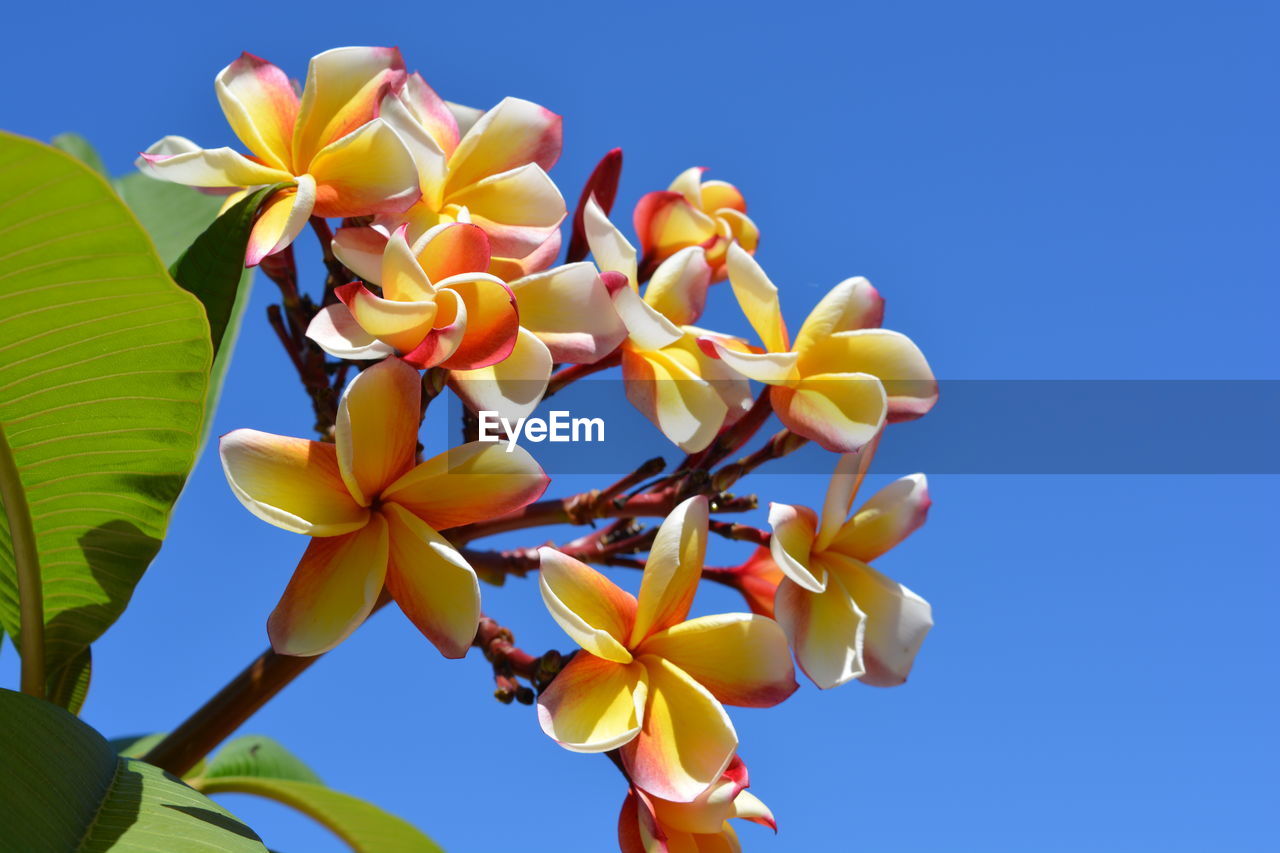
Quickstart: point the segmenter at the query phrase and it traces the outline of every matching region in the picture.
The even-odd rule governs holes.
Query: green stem
[[[17,465],[2,425],[0,425],[0,500],[3,504],[9,528],[17,577],[20,611],[20,632],[18,641],[21,658],[21,691],[38,698],[45,697],[44,624],[41,574],[34,530],[24,487],[19,476]]]

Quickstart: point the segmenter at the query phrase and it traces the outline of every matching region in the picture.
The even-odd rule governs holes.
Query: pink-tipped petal
[[[251,232],[246,251],[246,267],[256,266],[265,257],[280,251],[290,245],[306,225],[314,211],[317,187],[309,174],[298,177],[295,187],[280,189],[261,207]]]
[[[515,280],[510,284],[520,313],[520,325],[534,334],[545,344],[556,362],[593,363],[613,351],[627,336],[626,328],[618,316],[602,279],[592,264],[581,262],[558,267]]]
[[[311,162],[320,150],[376,118],[379,105],[386,92],[398,89],[405,80],[404,62],[398,49],[382,47],[343,47],[326,51],[311,58],[301,99],[297,123],[292,142],[293,162],[297,168],[311,170]]]
[[[875,376],[863,373],[809,375],[791,386],[775,386],[770,393],[773,407],[782,423],[796,433],[814,441],[828,451],[839,453],[854,453],[874,438],[884,425],[888,409],[884,387]]]
[[[515,348],[520,326],[519,315],[514,296],[506,283],[485,273],[468,273],[450,278],[438,283],[441,289],[448,289],[456,293],[465,310],[466,322],[465,333],[452,353],[440,364],[452,370],[472,370],[493,365],[507,358]]]
[[[591,197],[583,210],[583,223],[586,240],[596,264],[602,272],[617,272],[624,275],[632,288],[638,288],[636,250],[620,231],[613,224],[595,199]]]
[[[938,399],[938,384],[922,352],[908,337],[900,333],[876,328],[839,332],[803,345],[798,339],[796,350],[800,354],[799,369],[803,375],[812,376],[822,373],[864,373],[880,378],[886,394],[890,420],[905,420],[925,414]]]
[[[562,145],[562,120],[560,116],[534,103],[521,99],[508,97],[482,115],[461,139],[451,159],[446,196],[482,179],[530,163],[535,164],[548,171],[559,157]]]
[[[292,137],[299,106],[298,98],[284,72],[273,64],[251,54],[243,52],[240,57],[220,72],[215,79],[215,92],[229,123],[239,139],[267,165],[286,171],[290,170]]]
[[[786,637],[778,624],[771,619],[751,614],[736,613],[706,616],[682,622],[649,637],[636,649],[636,655],[656,655],[670,661],[707,689],[723,704],[751,707],[771,707],[786,699],[798,688]]]
[[[869,562],[884,554],[921,526],[926,520],[931,504],[925,474],[914,474],[895,481],[874,494],[838,532],[829,544],[832,549],[864,562]]]
[[[341,227],[335,233],[332,248],[334,254],[347,268],[366,281],[376,284],[380,283],[383,256],[388,240],[387,236],[374,228],[366,226]]]
[[[294,181],[294,176],[289,172],[252,161],[230,148],[182,150],[172,154],[179,146],[174,137],[165,137],[140,156],[141,163],[145,165],[144,171],[154,178],[201,188],[237,188]]]
[[[319,310],[308,326],[306,336],[315,342],[327,353],[337,358],[356,360],[377,360],[394,354],[394,348],[366,332],[356,321],[347,307],[341,303],[335,303]]]

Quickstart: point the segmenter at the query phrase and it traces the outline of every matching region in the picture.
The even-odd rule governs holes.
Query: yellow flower
[[[680,174],[666,191],[651,192],[640,198],[634,212],[634,224],[643,252],[643,271],[646,275],[666,259],[684,248],[696,246],[704,249],[714,280],[723,279],[727,248],[735,242],[748,252],[754,252],[758,244],[759,234],[757,227],[746,215],[746,204],[742,194],[732,185],[719,180],[702,181],[702,167],[693,167]]]
[[[203,149],[185,137],[167,136],[150,147],[137,162],[140,169],[157,178],[201,188],[246,190],[260,186],[286,182],[294,185],[276,193],[263,208],[253,228],[245,262],[250,266],[289,245],[313,215],[323,217],[352,217],[403,212],[420,197],[417,170],[410,150],[389,124],[377,117],[379,104],[387,92],[404,86],[404,63],[396,48],[347,47],[329,50],[312,58],[300,101],[285,73],[269,62],[246,53],[216,75],[215,91],[233,131],[253,156],[246,157],[229,148]],[[243,196],[236,192],[227,200],[227,207]]]
[[[412,151],[422,190],[422,199],[403,214],[381,217],[374,227],[343,228],[335,235],[334,252],[350,269],[363,276],[363,268],[376,265],[379,243],[401,224],[408,224],[410,242],[438,224],[467,220],[483,228],[491,240],[493,257],[488,271],[507,281],[550,267],[560,249],[560,224],[567,213],[564,199],[547,173],[561,153],[562,117],[534,103],[509,97],[485,112],[445,102],[417,73],[409,76],[404,86],[384,96],[380,113]]]
[[[439,531],[520,508],[541,496],[549,480],[526,451],[496,443],[470,443],[415,465],[421,386],[420,374],[398,358],[389,358],[364,371],[348,385],[340,401],[335,445],[243,429],[230,432],[219,441],[223,468],[234,495],[256,516],[281,528],[313,537],[267,626],[272,645],[281,654],[305,656],[320,654],[336,646],[368,616],[384,587],[412,622],[449,658],[463,657],[475,635],[480,612],[478,583],[472,567]]]
[[[567,749],[586,753],[618,749],[628,774],[639,787],[663,799],[687,803],[698,797],[725,772],[737,748],[737,736],[722,704],[768,708],[788,697],[797,687],[785,637],[775,621],[753,614],[724,614],[686,620],[702,570],[708,529],[708,503],[701,495],[682,502],[662,524],[652,545],[637,599],[588,566],[553,549],[540,548],[540,584],[545,604],[560,626],[582,647],[538,699],[539,719],[545,732]]]
[[[747,772],[742,760],[736,756],[720,779],[692,802],[680,803],[659,798],[633,786],[623,804],[618,823],[620,853],[741,853],[736,832],[728,821],[733,818],[744,819],[776,830],[776,821],[767,806],[747,790]]]
[[[787,634],[802,670],[821,688],[830,688],[856,678],[874,686],[892,686],[904,683],[932,622],[931,605],[912,591],[886,577],[868,565],[924,523],[930,506],[926,477],[921,473],[902,478],[876,493],[850,518],[849,512],[875,450],[875,440],[858,453],[841,457],[826,496],[820,524],[816,514],[808,508],[772,503],[769,518],[773,531],[770,548],[774,561],[787,577],[778,586],[774,612]]]
[[[731,346],[733,340],[690,325],[701,316],[712,274],[702,247],[687,247],[670,256],[653,272],[642,298],[639,293],[636,251],[591,197],[584,211],[584,230],[597,266],[620,277],[613,291],[613,304],[628,333],[623,345],[621,365],[627,398],[674,443],[690,454],[704,449],[724,425],[735,420],[750,406],[750,386],[740,375],[699,348],[699,339],[716,338]]]
[[[851,278],[834,287],[809,314],[792,345],[782,314],[777,290],[752,255],[737,246],[730,246],[726,257],[730,282],[740,307],[764,344],[763,353],[724,339],[707,338],[700,341],[706,352],[719,358],[743,376],[771,385],[771,402],[780,420],[792,431],[813,440],[829,451],[844,453],[856,451],[877,434],[885,422],[917,418],[930,410],[938,398],[937,383],[922,352],[906,335],[878,328],[883,318],[883,300],[865,278]]]

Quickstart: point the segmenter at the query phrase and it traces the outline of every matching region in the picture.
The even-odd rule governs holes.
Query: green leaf
[[[250,735],[238,738],[226,744],[209,764],[204,774],[205,779],[221,777],[250,776],[296,781],[323,785],[322,779],[297,757],[276,741],[263,736]]]
[[[214,349],[217,353],[232,314],[241,281],[245,272],[245,258],[251,231],[259,208],[264,201],[285,184],[278,184],[257,190],[243,198],[209,225],[171,267],[170,272],[175,281],[198,298],[205,307]]]
[[[0,424],[12,450],[18,483],[29,504],[43,583],[47,673],[54,679],[119,616],[164,537],[171,508],[194,462],[198,436],[203,419],[211,350],[204,313],[199,301],[171,281],[139,223],[100,177],[67,155],[33,141],[0,132],[0,324]],[[0,529],[0,623],[11,637],[19,637],[19,612],[12,538],[7,527]]]
[[[51,704],[12,691],[0,690],[0,766],[7,770],[0,777],[0,844],[12,851],[67,851],[71,853],[244,853],[264,853],[266,849],[255,833],[223,808],[160,769],[136,759],[119,757],[102,736],[67,712]]]
[[[209,195],[190,187],[152,178],[138,171],[113,180],[114,187],[150,235],[163,262],[167,266],[175,262],[207,227],[213,222],[225,200],[223,196]]]
[[[318,776],[299,759],[277,742],[263,736],[246,736],[229,743],[210,762],[204,775],[190,783],[204,793],[247,793],[271,799],[306,814],[335,833],[357,853],[442,853],[441,848],[411,824],[367,802],[324,786]]]
[[[58,668],[49,672],[46,681],[47,700],[66,708],[72,713],[79,714],[87,695],[91,679],[92,665],[91,647],[85,646],[81,652],[65,664]]]
[[[64,133],[56,136],[51,140],[51,144],[85,164],[102,176],[109,179],[109,174],[100,156],[88,140],[76,133]]]

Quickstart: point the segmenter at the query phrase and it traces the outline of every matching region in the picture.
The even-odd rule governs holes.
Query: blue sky
[[[246,48],[301,76],[309,55],[339,44],[396,44],[446,98],[486,106],[511,93],[543,103],[566,116],[566,153],[553,175],[572,199],[597,156],[617,144],[627,151],[621,210],[693,164],[742,187],[764,237],[759,257],[781,288],[792,324],[837,280],[867,274],[888,300],[887,325],[913,336],[943,379],[1277,379],[1279,128],[1274,91],[1280,10],[1270,3],[1029,3],[645,4],[390,5],[308,3],[277,12],[224,3],[93,11],[24,3],[7,13],[12,38],[0,58],[3,126],[42,139],[70,129],[90,137],[117,173],[158,136],[177,132],[209,145],[232,142],[212,94],[212,75]],[[931,521],[879,566],[932,601],[937,623],[905,688],[804,689],[776,710],[733,712],[756,792],[779,816],[781,835],[744,827],[747,850],[797,852],[1264,851],[1276,838],[1277,574],[1275,476],[975,475],[933,476]],[[488,853],[519,841],[522,850],[586,853],[610,849],[623,786],[608,761],[564,752],[541,734],[531,709],[494,703],[484,661],[444,662],[396,612],[384,612],[307,673],[244,729],[279,738],[332,783],[411,819],[454,853]],[[210,448],[184,496],[164,550],[137,590],[133,606],[95,649],[95,684],[83,716],[110,736],[171,728],[265,646],[264,623],[306,542],[254,520],[229,494]],[[259,284],[216,423],[219,433],[241,426],[305,436],[310,424],[306,400],[261,318],[271,290]],[[485,593],[485,606],[533,650],[568,646],[526,579]],[[226,803],[283,852],[343,850],[336,839],[282,808],[237,796]],[[1179,444],[1190,455],[1234,439],[1190,398],[1169,401],[1169,424],[1194,423]],[[762,499],[813,505],[821,500],[823,476],[755,477]],[[725,590],[700,593],[698,613],[741,609]],[[706,323],[733,315],[728,290],[719,289]],[[732,562],[746,551],[716,542],[713,562]],[[16,684],[12,653],[0,656],[3,684]],[[537,544],[559,533],[538,531],[510,544]],[[557,494],[592,484],[562,477]],[[1218,423],[1250,416],[1248,400]]]

